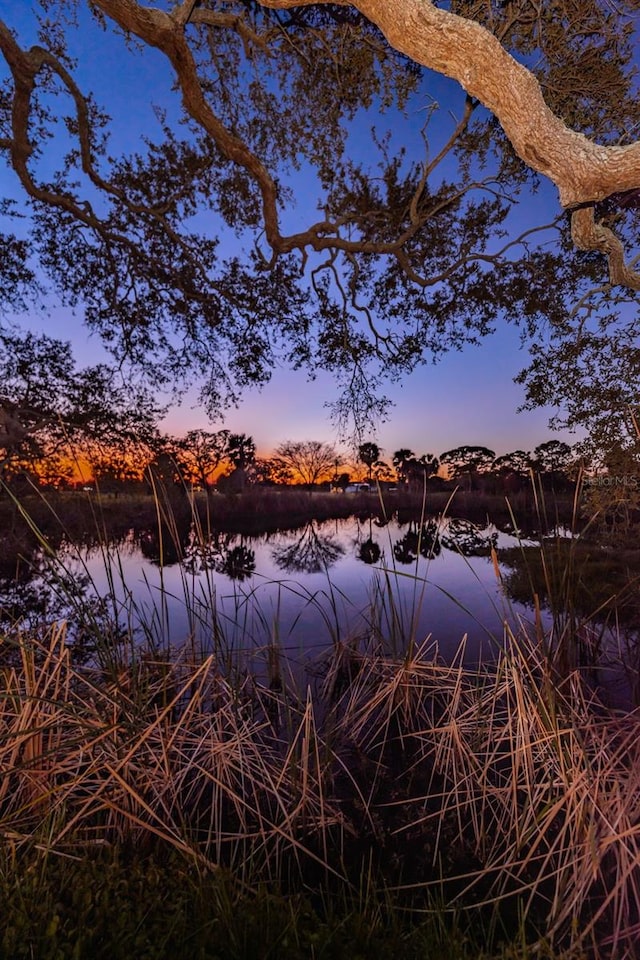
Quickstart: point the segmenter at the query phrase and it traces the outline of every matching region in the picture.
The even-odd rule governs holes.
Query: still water
[[[313,521],[298,530],[252,537],[219,533],[204,541],[191,530],[176,548],[175,539],[152,531],[137,534],[107,548],[63,545],[57,556],[67,582],[83,583],[92,595],[104,599],[111,616],[129,630],[132,626],[138,638],[161,648],[178,647],[189,642],[206,651],[221,643],[229,650],[259,651],[275,641],[293,658],[309,658],[335,640],[381,641],[389,649],[403,650],[409,641],[437,643],[439,654],[449,662],[465,639],[467,661],[491,658],[503,638],[505,621],[514,624],[531,622],[532,610],[509,600],[491,558],[492,548],[518,546],[519,540],[490,526],[481,529],[467,521],[435,518],[424,524],[352,520]]]
[[[535,640],[543,627],[545,642],[553,647],[565,628],[561,618],[555,622],[543,607],[535,629],[533,608],[525,605],[529,589],[515,593],[526,599],[520,604],[509,596],[510,566],[499,561],[503,549],[537,544],[539,540],[519,538],[490,524],[478,526],[465,519],[439,518],[408,522],[354,519],[311,522],[296,530],[252,536],[217,531],[205,539],[186,523],[182,530],[137,529],[116,542],[61,543],[54,557],[34,554],[15,577],[0,579],[0,629],[17,624],[28,630],[64,620],[76,656],[90,661],[97,655],[96,642],[107,652],[124,643],[161,653],[193,648],[197,654],[216,652],[224,663],[260,673],[271,669],[275,655],[301,680],[336,641],[402,655],[411,643],[428,646],[430,655],[450,663],[458,656],[469,666],[493,660],[504,644],[506,629]],[[606,622],[592,616],[580,620],[571,636],[572,649],[597,687],[617,706],[636,706],[640,692],[640,639],[635,621],[625,627],[615,618]]]

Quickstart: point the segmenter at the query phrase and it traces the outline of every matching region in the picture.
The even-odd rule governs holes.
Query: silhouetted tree
[[[440,464],[447,468],[451,479],[463,481],[469,490],[476,488],[481,475],[489,472],[495,459],[495,452],[483,446],[461,446],[445,452],[440,457]]]
[[[422,486],[428,478],[437,474],[440,464],[439,458],[432,454],[424,454],[419,457],[413,457],[405,462],[404,467],[404,471],[410,484],[417,486]]]
[[[322,441],[285,441],[277,447],[275,452],[278,458],[291,470],[294,480],[298,478],[307,486],[311,486],[334,475],[339,458],[333,445]]]
[[[224,493],[233,495],[242,493],[251,481],[248,468],[255,462],[256,448],[253,438],[245,434],[228,434],[225,455],[233,466],[233,470],[229,474],[221,476],[217,483],[218,489]]]
[[[551,440],[538,445],[533,452],[533,461],[536,469],[546,473],[559,473],[570,465],[574,456],[573,451],[571,446],[565,442],[556,440]]]
[[[43,335],[7,333],[0,330],[0,479],[9,480],[19,473],[46,474],[50,482],[54,479],[55,469],[65,471],[65,465],[84,446],[108,448],[132,442],[152,442],[157,436],[157,423],[162,411],[150,393],[129,380],[119,371],[102,364],[82,369],[76,367],[69,344]]]
[[[503,475],[512,473],[524,479],[528,475],[532,465],[533,460],[532,453],[519,449],[495,458],[493,465],[494,472]]]
[[[380,454],[380,449],[377,444],[370,442],[362,443],[358,448],[358,460],[366,465],[368,469],[368,479],[371,484],[372,474],[373,465],[379,460]]]
[[[215,432],[196,429],[188,432],[178,443],[177,456],[181,473],[185,481],[201,487],[210,496],[212,491],[213,477],[220,466],[228,457],[229,445],[229,433],[226,429]]]
[[[252,437],[245,434],[228,434],[225,451],[226,458],[232,463],[235,468],[244,470],[254,461],[256,453],[256,448],[255,443]]]
[[[249,471],[252,483],[256,483],[266,485],[287,485],[291,483],[293,478],[291,470],[285,462],[279,457],[256,459],[252,464]]]
[[[640,528],[640,440],[634,447],[610,446],[595,472],[590,472],[583,477],[582,498],[583,513],[590,518],[590,524],[596,525],[601,537],[612,538],[619,547],[628,539],[636,545]]]
[[[516,450],[509,453],[496,457],[493,464],[492,472],[495,476],[498,489],[502,492],[510,494],[518,491],[530,482],[533,459],[531,452]]]
[[[568,488],[570,483],[567,472],[573,464],[575,457],[574,451],[570,445],[562,441],[551,440],[538,445],[533,452],[533,467],[540,474],[543,486],[559,492]]]
[[[343,490],[350,484],[351,479],[351,475],[347,472],[341,472],[334,481],[336,485]]]
[[[497,318],[518,318],[540,352],[530,379],[530,398],[540,403],[545,356],[554,357],[559,376],[545,378],[550,390],[570,401],[577,385],[592,386],[592,348],[600,359],[598,375],[615,369],[617,407],[635,397],[634,312],[619,308],[640,288],[638,269],[625,253],[636,248],[640,108],[636,79],[637,0],[571,0],[545,4],[359,0],[339,4],[286,0],[213,0],[152,4],[129,0],[46,2],[46,17],[37,18],[37,6],[4,3],[0,32],[4,116],[0,147],[12,175],[7,196],[20,192],[30,204],[24,240],[6,228],[0,248],[1,300],[15,306],[34,282],[51,284],[69,303],[81,302],[88,322],[120,357],[129,357],[156,382],[200,377],[211,410],[250,384],[264,383],[279,361],[334,373],[342,391],[336,414],[355,416],[360,424],[385,408],[378,389],[381,376],[403,376],[424,359],[475,341],[493,329]],[[92,97],[84,88],[83,57],[95,57],[96,40],[120,49],[124,75],[153,58],[154,84],[130,84],[129,99],[163,105],[145,140],[118,150],[117,117],[107,123],[110,70]],[[536,192],[541,176],[556,186],[561,206],[540,224],[533,204],[514,217],[513,206]],[[430,130],[439,108],[429,88],[430,70],[453,79],[438,130]],[[403,144],[402,120],[422,108],[429,95],[424,130]],[[230,231],[239,237],[231,254],[219,254]],[[7,199],[1,212],[16,212]]]
[[[408,448],[402,448],[393,453],[392,463],[397,472],[399,479],[406,481],[407,479],[407,466],[411,461],[415,460],[415,453]]]
[[[145,472],[154,455],[152,448],[145,444],[132,441],[124,441],[107,446],[100,444],[92,444],[83,451],[100,492],[117,494],[126,488],[133,488],[144,480]]]
[[[179,468],[178,459],[175,452],[167,444],[167,448],[159,450],[147,466],[147,474],[152,484],[169,489],[169,488],[183,485],[183,478]]]

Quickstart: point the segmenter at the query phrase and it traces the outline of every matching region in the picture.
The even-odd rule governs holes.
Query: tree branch
[[[572,236],[579,249],[598,251],[607,257],[611,282],[640,290],[640,275],[625,265],[623,245],[610,229],[595,223],[592,206],[590,216],[582,206],[640,186],[640,140],[626,146],[607,146],[596,144],[579,132],[569,128],[545,103],[540,85],[534,75],[507,52],[496,37],[478,23],[437,7],[429,0],[339,0],[344,5],[352,5],[380,29],[391,46],[420,64],[458,81],[468,94],[479,101],[495,115],[519,157],[532,169],[550,179],[558,189],[561,204],[566,208],[580,207],[573,219]],[[258,0],[263,6],[280,9],[330,2],[326,0]]]
[[[609,196],[640,188],[640,141],[626,146],[601,146],[566,125],[545,103],[540,85],[532,72],[513,58],[491,32],[475,21],[436,6],[430,0],[329,0],[257,0],[264,8],[289,9],[330,3],[355,9],[380,29],[391,46],[414,61],[458,81],[471,97],[486,106],[498,119],[518,156],[532,169],[546,176],[556,185],[562,205],[573,210],[572,235],[578,249],[597,251],[607,257],[611,282],[638,290],[639,274],[626,265],[622,243],[609,228],[595,222],[592,204]],[[265,236],[275,256],[295,250],[339,250],[377,255],[394,254],[407,242],[408,233],[390,241],[360,237],[354,240],[337,234],[336,225],[319,222],[288,236],[281,233],[277,183],[259,156],[217,117],[205,95],[186,33],[188,25],[234,29],[247,45],[264,41],[243,25],[239,16],[195,8],[195,0],[182,0],[170,14],[132,0],[93,0],[94,7],[144,42],[164,52],[174,68],[186,111],[215,142],[225,157],[245,170],[260,190]],[[95,184],[126,203],[126,197],[100,178],[92,163],[86,106],[69,75],[51,54],[35,46],[28,54],[20,51],[8,30],[0,23],[0,45],[14,76],[13,139],[0,141],[0,146],[10,148],[14,167],[30,196],[66,210],[90,228],[100,230],[101,226],[88,204],[79,204],[69,194],[56,194],[34,183],[27,168],[33,149],[28,137],[29,107],[37,73],[44,63],[57,73],[76,102],[83,168]],[[422,181],[414,197],[409,234],[421,228],[417,207]],[[150,209],[139,212],[159,218],[162,211]]]
[[[640,272],[635,271],[626,264],[623,245],[613,232],[602,224],[595,221],[594,206],[590,204],[573,211],[571,217],[571,233],[574,244],[580,249],[586,251],[596,251],[606,256],[608,261],[610,281],[612,285],[620,285],[640,292]]]
[[[562,205],[568,207],[601,200],[615,192],[622,192],[640,186],[640,142],[625,146],[603,146],[594,143],[582,134],[569,128],[545,103],[540,85],[534,75],[507,52],[493,34],[476,22],[437,7],[429,0],[345,0],[378,27],[392,47],[418,63],[459,82],[469,95],[478,100],[495,115],[520,158],[532,169],[547,176],[558,188]],[[332,0],[258,0],[263,6],[278,9],[328,3]]]

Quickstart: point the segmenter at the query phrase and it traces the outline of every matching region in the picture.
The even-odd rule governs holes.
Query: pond
[[[181,538],[156,529],[134,533],[117,543],[82,546],[63,541],[54,565],[29,584],[40,598],[39,617],[48,612],[41,602],[48,588],[51,594],[49,611],[74,593],[103,599],[113,618],[159,648],[195,643],[204,650],[223,639],[227,647],[251,649],[276,641],[289,652],[304,651],[305,656],[337,639],[376,638],[400,651],[410,640],[434,642],[443,658],[451,661],[464,637],[469,658],[489,657],[503,638],[503,623],[532,619],[526,606],[508,601],[491,560],[491,548],[517,545],[519,541],[489,525],[482,529],[466,520],[432,518],[425,523],[350,519],[309,522],[301,529],[252,537],[220,532],[204,538],[193,527]]]
[[[497,565],[496,556],[519,554],[538,541],[521,539],[487,522],[483,527],[465,519],[434,517],[406,522],[353,518],[309,522],[297,529],[253,536],[216,531],[205,537],[195,524],[141,528],[117,540],[76,544],[64,539],[51,559],[40,553],[16,580],[0,580],[0,620],[32,627],[65,617],[69,622],[68,635],[81,653],[84,638],[87,651],[99,636],[107,647],[125,639],[158,652],[193,647],[198,653],[221,652],[229,663],[243,664],[259,673],[278,649],[296,674],[336,642],[379,647],[387,652],[403,654],[411,643],[430,645],[442,660],[450,663],[459,655],[467,665],[490,661],[504,642],[506,628],[521,636],[552,631],[553,617],[543,606],[537,627],[528,589],[508,592],[513,563]],[[629,688],[628,664],[636,659],[635,633],[623,639],[627,649],[621,653],[621,634],[589,625],[589,642],[597,634],[599,672],[608,686]]]

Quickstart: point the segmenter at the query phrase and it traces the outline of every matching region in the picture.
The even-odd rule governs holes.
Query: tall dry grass
[[[440,663],[433,647],[418,644],[402,659],[356,644],[336,645],[325,661],[322,678],[304,692],[249,675],[225,676],[215,656],[122,659],[118,670],[74,665],[63,627],[55,627],[44,638],[13,637],[17,654],[0,675],[0,834],[14,848],[37,846],[50,855],[79,857],[101,847],[128,844],[142,851],[166,844],[207,870],[230,869],[244,890],[268,881],[291,888],[355,889],[364,874],[413,911],[440,909],[476,914],[490,931],[524,924],[530,940],[597,956],[632,956],[640,932],[640,714],[620,715],[602,705],[577,669],[559,681],[536,646],[505,630],[504,650],[492,665],[476,669]]]
[[[173,849],[203,871],[230,871],[242,891],[270,883],[286,890],[310,890],[316,895],[370,899],[374,889],[395,909],[470,917],[491,939],[519,935],[535,950],[599,957],[633,957],[640,934],[640,713],[620,713],[603,703],[572,650],[577,630],[555,614],[549,635],[537,615],[532,634],[505,624],[494,661],[479,667],[466,667],[463,644],[451,664],[442,663],[435,647],[417,635],[415,611],[404,611],[395,596],[396,571],[383,569],[364,636],[343,637],[330,610],[321,610],[330,641],[308,684],[278,648],[278,625],[263,617],[266,669],[252,670],[241,650],[248,604],[238,607],[238,623],[225,624],[216,612],[215,586],[210,578],[197,598],[185,567],[183,585],[193,636],[211,628],[209,649],[199,653],[194,642],[172,651],[162,643],[164,599],[148,624],[131,597],[118,608],[118,629],[107,643],[96,618],[85,627],[94,633],[91,659],[82,665],[76,659],[73,624],[28,631],[17,623],[0,637],[0,835],[11,849],[39,849],[49,857],[85,857],[102,848]],[[169,505],[157,496],[158,529],[178,541]],[[105,548],[106,566],[114,583],[124,573]],[[425,584],[416,570],[414,600],[420,604]],[[205,550],[208,531],[194,522],[195,534]]]

